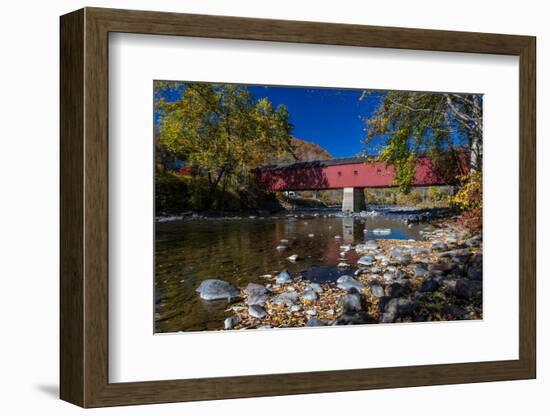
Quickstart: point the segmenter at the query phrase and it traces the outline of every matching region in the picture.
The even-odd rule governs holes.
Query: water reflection
[[[244,287],[249,282],[266,283],[259,276],[275,273],[285,268],[292,274],[300,274],[313,281],[335,280],[341,275],[355,270],[340,270],[335,266],[342,261],[340,245],[358,243],[370,238],[418,238],[421,225],[409,228],[398,219],[382,216],[363,218],[337,218],[322,214],[315,217],[311,215],[306,218],[278,218],[219,220],[210,219],[161,223],[156,225],[156,239],[155,256],[156,332],[192,331],[221,328],[227,305],[223,302],[202,302],[194,290],[203,279],[216,278],[231,282],[237,286]],[[371,232],[377,228],[390,228],[392,233],[384,236],[376,235]],[[357,255],[352,251],[346,254],[345,261],[355,266]],[[294,264],[286,259],[292,254],[298,254],[302,259]],[[287,250],[276,250],[277,245],[287,245]]]

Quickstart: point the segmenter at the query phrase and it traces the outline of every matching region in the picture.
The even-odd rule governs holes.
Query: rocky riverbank
[[[321,208],[318,207],[309,209],[303,207],[294,209],[286,209],[276,212],[272,212],[259,210],[239,213],[201,212],[188,211],[175,214],[163,213],[159,213],[155,218],[155,222],[161,223],[174,221],[205,220],[225,220],[274,219],[281,220],[291,218],[301,218],[305,219],[318,217],[331,218],[366,218],[380,216],[398,219],[407,224],[429,223],[434,221],[452,217],[457,211],[451,208],[418,208],[406,206],[386,205],[374,205],[363,211],[345,213],[341,211],[340,205]]]
[[[206,301],[223,299],[228,302],[227,317],[222,325],[226,329],[252,329],[336,325],[342,325],[475,319],[482,319],[482,240],[480,235],[475,235],[456,227],[451,220],[434,220],[422,234],[422,240],[371,239],[359,244],[342,244],[338,267],[346,272],[334,282],[312,283],[299,274],[293,275],[284,270],[260,277],[266,284],[250,283],[245,287],[238,288],[227,282],[214,279],[204,280],[197,289],[198,295]],[[295,253],[288,261],[300,262],[301,253]],[[352,252],[360,256],[356,262],[347,261]]]

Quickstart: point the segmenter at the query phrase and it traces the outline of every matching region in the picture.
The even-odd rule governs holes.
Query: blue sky
[[[363,118],[370,117],[380,104],[382,92],[374,92],[361,101],[362,89],[346,89],[328,88],[249,85],[249,91],[258,99],[266,97],[272,102],[274,106],[283,105],[287,106],[294,129],[292,133],[294,137],[318,144],[325,149],[334,157],[345,157],[354,156],[366,150],[373,154],[374,149],[366,149],[363,140],[366,134]],[[180,99],[182,90],[176,91],[165,90],[162,94],[165,99],[169,101]]]
[[[364,129],[365,125],[362,118],[371,116],[381,102],[380,94],[374,94],[367,96],[364,100],[360,100],[363,90],[299,87],[259,86],[250,86],[249,90],[258,98],[267,97],[275,106],[283,104],[288,107],[294,129],[293,135],[298,138],[319,144],[335,157],[344,157],[353,156],[365,150],[363,139],[366,133]]]

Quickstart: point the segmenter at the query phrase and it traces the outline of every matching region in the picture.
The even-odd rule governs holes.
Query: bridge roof
[[[277,164],[255,167],[253,171],[280,170],[278,169],[299,169],[315,167],[333,166],[338,165],[361,164],[365,163],[365,159],[361,157],[347,157],[345,158],[338,158],[323,160],[307,161],[303,161],[288,163]]]

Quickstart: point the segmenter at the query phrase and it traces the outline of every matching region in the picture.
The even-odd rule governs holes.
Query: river
[[[420,239],[420,232],[426,225],[408,225],[393,211],[381,211],[381,215],[346,217],[335,211],[324,210],[274,216],[231,219],[199,219],[159,222],[155,226],[155,332],[197,331],[211,329],[221,329],[226,313],[227,304],[222,301],[202,301],[195,291],[201,280],[215,278],[230,282],[239,287],[245,287],[248,282],[266,283],[260,276],[267,274],[273,274],[286,268],[293,275],[300,274],[306,279],[319,282],[336,279],[343,274],[350,274],[354,269],[341,270],[336,267],[341,261],[340,246],[344,244],[359,243],[371,238]],[[345,259],[353,266],[357,259],[352,251]],[[296,253],[301,259],[293,263],[286,258]],[[374,233],[375,229],[385,229],[385,234]],[[287,249],[276,249],[285,245]]]

